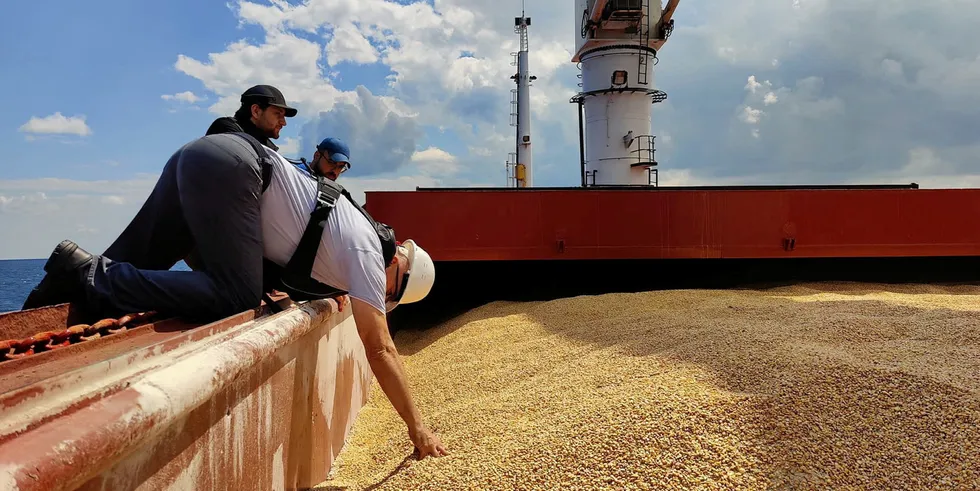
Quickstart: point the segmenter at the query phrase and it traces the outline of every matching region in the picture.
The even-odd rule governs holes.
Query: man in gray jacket
[[[262,151],[258,151],[238,135],[212,134],[185,144],[170,157],[149,197],[129,225],[101,256],[91,255],[67,239],[57,246],[45,266],[46,275],[25,301],[23,308],[27,309],[79,300],[97,317],[152,310],[194,321],[208,322],[260,306],[263,290],[263,258],[260,199],[272,170]],[[254,138],[253,144],[271,145],[270,138],[276,138],[287,117],[294,116],[298,112],[287,104],[281,92],[270,86],[256,86],[243,93],[243,104],[233,121]],[[193,250],[196,256],[194,271],[169,271],[178,261],[188,258]]]

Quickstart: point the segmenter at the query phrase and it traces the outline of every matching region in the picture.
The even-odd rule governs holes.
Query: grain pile
[[[674,291],[573,298],[533,304],[493,303],[425,332],[399,332],[397,342],[422,412],[447,445],[449,457],[414,461],[403,424],[376,384],[331,480],[318,489],[706,489],[980,489],[980,288],[849,284],[812,284],[770,290]]]

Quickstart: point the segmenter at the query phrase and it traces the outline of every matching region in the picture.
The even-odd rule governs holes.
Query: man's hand
[[[341,295],[343,296],[336,297],[335,300],[338,306],[338,310],[339,312],[343,312],[345,307],[349,302],[349,295]]]
[[[351,303],[354,320],[370,366],[386,396],[408,427],[410,439],[418,450],[421,458],[430,455],[436,456],[445,455],[446,451],[440,439],[422,423],[422,419],[412,397],[397,350],[390,336],[385,313],[360,300],[353,298]]]
[[[416,431],[410,431],[409,436],[419,454],[418,458],[421,460],[430,455],[434,457],[439,457],[449,455],[438,436],[427,428],[423,427]]]

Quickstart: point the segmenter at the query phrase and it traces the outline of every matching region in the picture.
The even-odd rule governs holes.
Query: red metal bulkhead
[[[587,189],[508,190],[430,190],[367,193],[366,208],[375,218],[391,225],[400,240],[415,238],[436,261],[576,259],[735,258],[926,256],[971,256],[980,254],[980,189],[700,189]]]

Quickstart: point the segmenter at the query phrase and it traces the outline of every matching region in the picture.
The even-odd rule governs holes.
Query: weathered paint
[[[0,313],[0,339],[25,338],[43,330],[51,330],[67,327],[67,320],[69,311],[67,303],[55,306]]]
[[[166,339],[77,370],[65,372],[0,396],[0,400],[13,401],[0,412],[0,489],[38,490],[87,489],[304,489],[324,481],[360,408],[366,401],[372,375],[349,310],[338,312],[333,301],[318,301],[252,320],[231,319],[172,334]]]
[[[70,329],[49,329],[51,325],[44,325],[46,330],[16,341],[21,344],[34,342],[31,351],[13,350],[18,353],[15,359],[0,358],[0,394],[6,394],[12,390],[72,369],[103,360],[165,338],[173,336],[176,327],[195,327],[172,320],[167,320],[151,323],[152,317],[142,316],[124,316],[118,319],[105,319],[94,324],[73,325]],[[43,344],[35,341],[58,338],[67,343],[55,349],[44,349]],[[0,340],[0,348],[9,358],[8,340]]]

